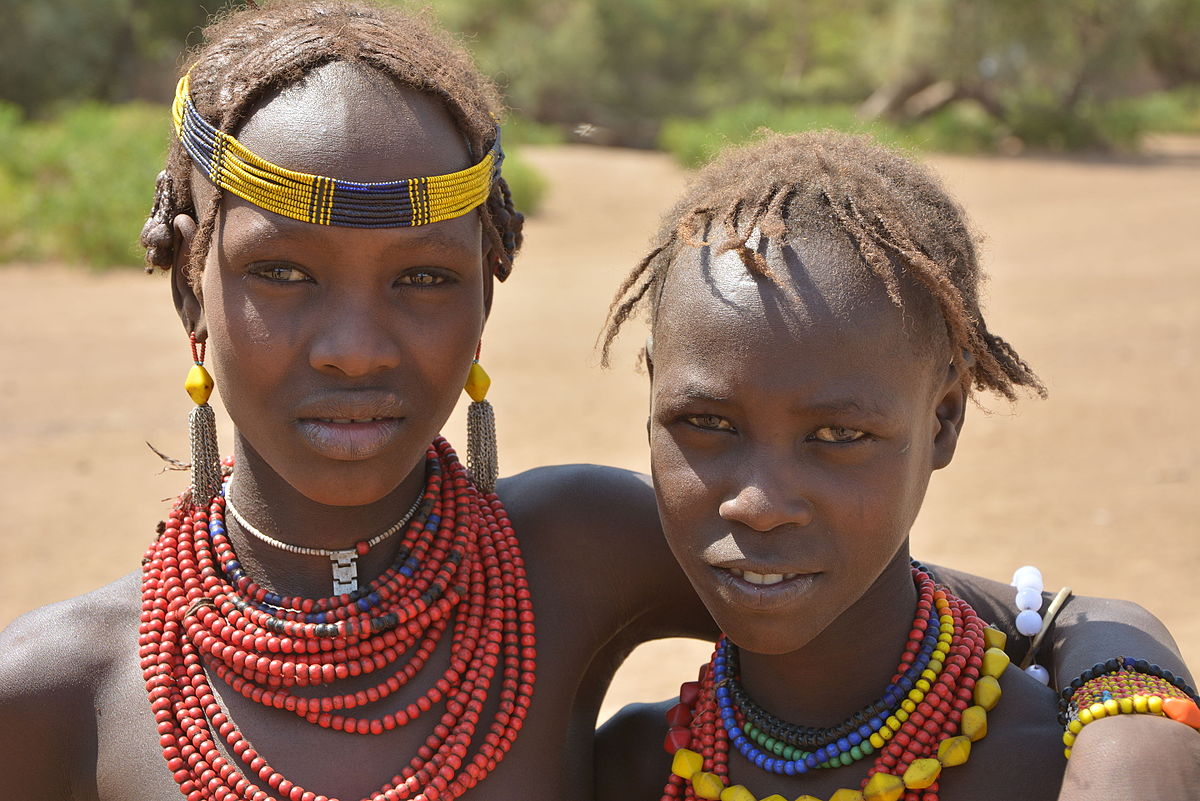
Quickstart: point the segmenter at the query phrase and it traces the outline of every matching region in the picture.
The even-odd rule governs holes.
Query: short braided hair
[[[714,244],[715,252],[736,251],[749,271],[777,281],[762,254],[747,244],[756,229],[771,239],[821,232],[848,241],[871,275],[883,283],[892,302],[902,307],[901,281],[908,281],[936,303],[965,389],[990,390],[1012,401],[1018,385],[1046,395],[1040,380],[1010,345],[988,330],[979,306],[981,275],[974,238],[962,210],[929,169],[866,137],[823,131],[792,135],[771,134],[749,145],[725,151],[697,174],[681,199],[665,217],[648,254],[625,279],[613,301],[601,339],[604,362],[621,325],[643,304],[648,304],[651,326],[660,311],[659,302],[669,268],[685,248],[704,246],[705,231],[721,229],[728,234],[724,242]]]
[[[351,0],[284,0],[260,7],[255,5],[225,14],[204,29],[204,43],[189,54],[192,98],[201,116],[220,129],[233,133],[269,94],[294,83],[320,66],[337,61],[364,64],[402,84],[441,100],[474,155],[479,158],[491,148],[502,105],[492,82],[481,74],[468,53],[445,33],[424,19],[399,10]],[[176,137],[172,139],[165,169],[158,175],[153,208],[140,236],[149,269],[170,267],[174,260],[172,221],[181,212],[199,218],[191,185],[192,161]],[[487,201],[480,209],[483,227],[496,257],[495,273],[502,280],[507,277],[522,240],[523,217],[514,207],[508,185],[501,176],[493,185]],[[190,267],[193,278],[200,272],[214,231],[220,194],[216,189],[218,201],[201,218]]]

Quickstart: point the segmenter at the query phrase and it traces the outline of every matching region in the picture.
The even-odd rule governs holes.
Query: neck
[[[386,530],[402,518],[425,487],[425,463],[423,458],[394,490],[371,504],[355,506],[331,506],[310,500],[285,481],[240,437],[235,438],[235,468],[227,490],[241,516],[260,532],[286,544],[308,548],[334,550],[353,549],[358,542],[368,540]],[[250,534],[228,513],[225,520],[228,535],[239,560],[249,576],[261,586],[281,594],[308,597],[323,597],[332,594],[331,562],[328,556],[297,554],[271,545]],[[394,560],[404,534],[397,532],[355,559],[360,587],[384,572]]]
[[[741,650],[741,685],[758,704],[779,718],[803,725],[818,726],[835,725],[850,714],[880,698],[894,674],[912,626],[917,596],[910,568],[908,549],[904,546],[868,591],[810,643],[795,652],[768,655]]]

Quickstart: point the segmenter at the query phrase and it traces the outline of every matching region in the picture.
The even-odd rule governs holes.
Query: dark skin
[[[209,366],[236,426],[234,497],[248,519],[293,543],[328,548],[345,546],[385,529],[407,508],[422,484],[420,459],[457,398],[491,303],[491,261],[476,214],[415,229],[362,230],[301,225],[226,196],[200,279],[193,283],[186,271],[197,220],[176,218],[177,255],[172,285],[183,328],[209,341]],[[713,627],[664,544],[651,486],[644,476],[592,465],[541,468],[502,480],[497,488],[519,533],[537,613],[539,674],[531,713],[512,752],[468,799],[585,799],[590,794],[594,722],[612,672],[634,645],[650,638],[681,635],[712,637]],[[161,755],[137,658],[139,571],[96,592],[25,615],[0,635],[0,766],[5,799],[168,799],[181,797]],[[360,70],[333,63],[260,107],[236,134],[255,151],[292,168],[358,179],[379,180],[454,171],[472,162],[447,114],[436,101]],[[428,728],[416,726],[373,738],[336,734],[222,691],[230,716],[276,769],[297,783],[343,798],[360,798],[391,778],[422,743]],[[292,555],[263,545],[229,523],[238,558],[259,583],[286,593],[317,596],[328,593],[328,559]],[[360,581],[379,575],[395,554],[385,543],[360,560]],[[203,177],[193,181],[202,209],[214,196]],[[438,652],[425,670],[440,676],[446,656]],[[320,422],[382,417],[373,424]],[[337,690],[359,689],[349,680]]]
[[[783,285],[748,272],[736,253],[694,249],[670,268],[655,328],[649,432],[655,485],[665,534],[674,554],[723,632],[741,649],[741,683],[758,703],[782,719],[810,726],[830,726],[876,699],[895,671],[897,648],[907,637],[917,596],[910,574],[908,536],[932,472],[950,464],[964,420],[967,396],[937,330],[921,326],[922,300],[907,286],[904,310],[893,304],[880,284],[860,279],[862,266],[848,247],[816,236],[779,244],[761,240],[756,244]],[[1064,766],[1054,692],[1014,667],[1001,678],[1004,697],[989,717],[988,736],[974,748],[969,762],[942,774],[943,798],[1057,798]],[[656,797],[665,783],[671,762],[660,746],[671,701],[623,709],[598,735],[598,798]],[[796,777],[764,773],[731,748],[728,775],[761,799],[775,792],[789,799],[808,793],[824,799],[841,787],[856,787],[868,763]],[[984,619],[1011,627],[1011,587],[939,567],[936,576],[975,607]]]

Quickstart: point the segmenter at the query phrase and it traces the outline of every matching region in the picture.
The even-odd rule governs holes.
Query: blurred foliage
[[[535,208],[543,183],[512,146],[574,139],[606,144],[666,147],[690,165],[704,160],[723,144],[741,141],[763,126],[784,131],[824,126],[867,132],[906,146],[971,151],[1134,149],[1143,131],[1200,132],[1200,0],[713,0],[492,0],[382,0],[429,8],[445,26],[458,33],[504,90],[513,112],[504,134],[511,157],[505,169],[524,209]],[[100,264],[141,261],[135,242],[165,143],[163,111],[128,101],[168,102],[184,47],[199,42],[198,30],[221,0],[42,0],[7,4],[0,40],[0,117],[0,258],[59,258]]]
[[[142,263],[143,255],[137,240],[151,203],[155,175],[161,169],[167,141],[165,108],[139,103],[114,106],[86,102],[73,107],[53,119],[25,122],[16,106],[5,104],[0,107],[0,260],[57,260],[101,266]]]
[[[599,142],[653,146],[665,119],[703,119],[746,104],[772,104],[782,109],[826,103],[852,105],[861,117],[908,126],[955,104],[972,103],[995,119],[1000,140],[1014,137],[1034,146],[1065,148],[1126,145],[1128,129],[1155,123],[1155,115],[1143,119],[1136,104],[1123,103],[1119,114],[1105,107],[1150,92],[1200,84],[1200,0],[738,0],[692,0],[688,4],[656,0],[431,0],[431,10],[448,28],[460,32],[486,71],[497,77],[518,117]],[[0,96],[37,117],[68,101],[168,100],[181,51],[221,2],[202,0],[41,0],[14,4],[0,29]],[[419,7],[426,0],[389,0]]]
[[[38,0],[7,3],[0,32],[0,99],[15,103],[34,116],[69,101],[123,102],[136,99],[166,101],[174,85],[175,73],[188,39],[208,19],[208,9],[215,10],[221,3],[169,0]]]

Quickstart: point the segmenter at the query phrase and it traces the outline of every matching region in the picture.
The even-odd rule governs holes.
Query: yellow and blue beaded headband
[[[420,226],[461,216],[486,202],[503,160],[498,127],[494,144],[480,162],[466,169],[445,175],[369,183],[350,181],[286,170],[259,157],[232,136],[212,126],[197,112],[190,95],[189,74],[179,80],[172,111],[175,131],[194,163],[214,184],[263,209],[306,223],[367,228]]]

